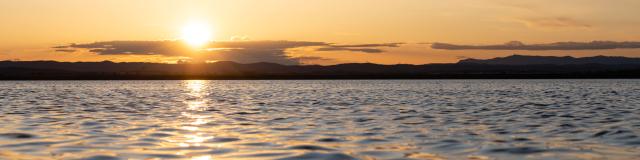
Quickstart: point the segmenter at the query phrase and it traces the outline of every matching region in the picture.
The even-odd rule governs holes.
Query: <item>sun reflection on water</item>
[[[200,126],[210,122],[211,115],[203,115],[199,113],[207,109],[207,101],[206,96],[208,93],[208,88],[207,81],[199,80],[189,80],[184,82],[187,93],[190,97],[185,100],[186,107],[187,111],[181,113],[181,115],[185,117],[185,123],[182,124],[181,128],[189,132],[182,135],[179,145],[183,147],[196,146],[202,146],[204,142],[215,137],[211,136],[205,135],[204,131]],[[207,160],[213,158],[210,156],[198,156],[191,159],[198,160]]]
[[[212,160],[212,156],[208,155],[204,156],[193,157],[192,160]]]
[[[193,93],[201,93],[205,87],[205,83],[207,83],[203,80],[187,80],[186,83],[187,89],[188,89]]]

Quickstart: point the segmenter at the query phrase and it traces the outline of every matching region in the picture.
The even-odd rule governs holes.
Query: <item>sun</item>
[[[207,25],[203,23],[189,23],[182,28],[181,39],[186,43],[189,45],[196,47],[200,47],[206,44],[211,41],[213,34],[212,36],[211,28]]]

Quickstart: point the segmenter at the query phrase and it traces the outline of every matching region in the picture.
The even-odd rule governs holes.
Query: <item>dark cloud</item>
[[[216,51],[215,53],[206,55],[206,59],[210,59],[228,61],[232,61],[242,63],[247,63],[268,62],[277,63],[287,65],[296,65],[301,64],[301,62],[285,54],[285,49],[231,49],[227,50]]]
[[[343,62],[336,59],[328,58],[324,57],[310,56],[303,56],[301,57],[297,57],[291,58],[304,64],[328,64],[326,63],[332,64],[343,63]]]
[[[243,63],[270,62],[291,65],[300,64],[299,60],[294,58],[289,57],[286,53],[287,49],[302,47],[319,46],[325,46],[329,44],[321,42],[287,41],[229,41],[213,42],[209,44],[202,49],[196,50],[180,41],[107,41],[105,42],[98,42],[83,44],[72,44],[65,46],[59,46],[54,48],[71,48],[64,50],[79,49],[85,49],[91,52],[102,55],[154,55],[177,56],[196,57],[205,60],[210,60],[233,61]]]
[[[180,41],[166,40],[168,41],[109,41],[79,44],[73,44],[53,47],[58,51],[63,52],[69,52],[81,49],[101,55],[153,55],[176,56],[190,57],[195,59],[208,60],[233,61],[243,63],[270,62],[291,65],[299,64],[305,60],[310,60],[309,57],[302,58],[300,57],[296,58],[288,56],[286,51],[289,49],[303,47],[323,47],[318,50],[325,51],[346,51],[372,53],[379,53],[384,51],[372,47],[398,47],[401,43],[370,44],[350,45],[334,45],[324,42],[294,41],[218,41],[210,43],[200,49],[195,49]]]
[[[430,46],[434,49],[455,50],[530,50],[534,51],[539,50],[593,50],[616,49],[635,49],[640,48],[640,42],[626,42],[604,41],[582,42],[560,42],[544,44],[525,44],[521,42],[517,41],[514,41],[503,44],[495,45],[462,45],[443,43],[434,43]]]
[[[294,65],[301,64],[301,59],[293,58],[286,54],[287,49],[303,47],[320,46],[324,46],[329,44],[322,42],[291,41],[229,41],[225,42],[216,42],[211,44],[208,48],[228,48],[216,52],[215,54],[210,54],[209,58],[214,59],[232,61],[243,63],[270,62],[288,65]]]
[[[89,49],[90,52],[96,53],[102,55],[157,55],[178,56],[183,55],[186,53],[193,52],[193,50],[183,43],[178,41],[106,41],[104,42],[98,42],[82,44],[73,44],[66,46],[58,46],[61,47],[65,47],[79,49]]]
[[[470,59],[470,57],[464,56],[456,56],[456,59],[460,60],[465,59]]]
[[[381,44],[366,44],[346,45],[329,45],[325,47],[319,48],[318,47],[317,51],[346,51],[354,52],[375,53],[381,53],[385,51],[377,48],[384,47],[398,47],[405,43],[383,43]]]

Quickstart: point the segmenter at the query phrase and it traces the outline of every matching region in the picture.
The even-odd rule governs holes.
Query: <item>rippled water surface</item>
[[[640,159],[640,80],[396,80],[366,81],[354,80],[350,81],[42,81],[0,82],[0,159],[191,159],[198,160],[221,159],[335,160],[368,159],[400,160],[425,159]]]

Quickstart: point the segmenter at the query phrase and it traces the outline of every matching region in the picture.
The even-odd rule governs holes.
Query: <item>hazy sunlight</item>
[[[183,27],[182,30],[181,37],[183,41],[192,46],[196,47],[200,47],[207,44],[209,42],[210,42],[213,36],[211,30],[211,28],[207,24],[199,22],[192,22]]]

